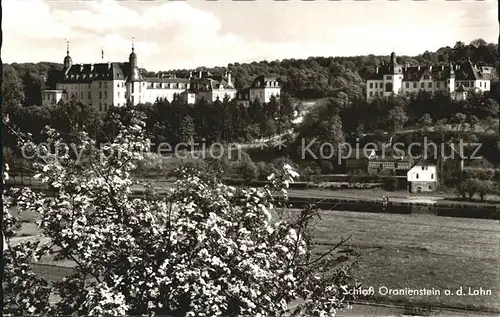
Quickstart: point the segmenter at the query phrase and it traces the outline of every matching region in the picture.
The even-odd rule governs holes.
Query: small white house
[[[437,164],[433,163],[423,160],[419,160],[407,173],[407,180],[409,184],[409,191],[413,193],[420,192],[431,192],[437,190]]]

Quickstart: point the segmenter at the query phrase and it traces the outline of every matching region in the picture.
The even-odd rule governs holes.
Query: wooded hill
[[[229,67],[232,71],[236,89],[246,88],[256,76],[261,75],[277,76],[282,84],[283,92],[300,99],[315,99],[325,97],[337,97],[339,92],[343,92],[351,98],[358,98],[363,96],[364,86],[364,79],[371,73],[384,61],[388,61],[390,52],[385,56],[378,56],[372,55],[348,57],[310,57],[306,59],[288,59],[273,61],[264,61],[248,63],[231,63],[224,67],[216,67],[210,68],[200,67],[196,70],[206,69],[215,74],[222,74]],[[47,88],[54,88],[57,78],[58,71],[62,68],[62,64],[46,62],[38,63],[16,63],[8,65],[4,64],[4,101],[18,101],[24,105],[37,105],[41,104],[40,90]],[[497,44],[487,43],[480,38],[467,45],[458,41],[454,47],[447,46],[439,49],[435,52],[426,51],[418,56],[397,56],[398,63],[413,65],[436,65],[460,62],[469,59],[477,65],[486,65],[498,67],[499,53]],[[190,70],[182,69],[175,70],[163,70],[174,74],[178,77],[186,77]],[[497,73],[493,76],[492,90],[496,89],[498,80]],[[142,69],[144,75],[153,76],[158,73]]]

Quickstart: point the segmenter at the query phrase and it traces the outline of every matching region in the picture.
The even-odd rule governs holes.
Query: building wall
[[[254,101],[256,99],[263,103],[267,103],[270,101],[272,96],[278,97],[280,94],[281,88],[279,87],[266,87],[264,88],[250,88],[249,91],[249,99],[250,101]]]
[[[56,105],[59,101],[64,100],[66,100],[66,96],[62,90],[57,91],[53,90],[51,91],[42,91],[42,106],[47,106]]]
[[[173,101],[174,97],[175,94],[179,95],[186,91],[184,90],[186,89],[172,88],[174,89],[166,88],[149,88],[146,90],[145,97],[144,95],[145,101],[143,102],[148,102],[153,103],[159,98],[164,98],[168,100],[169,102]]]
[[[111,104],[112,104],[117,107],[122,107],[126,105],[126,100],[127,102],[126,95],[126,89],[125,80],[114,80],[112,84],[112,90],[111,88],[112,97]]]
[[[228,96],[230,100],[236,97],[236,90],[232,89],[226,89],[228,90],[221,89],[223,90],[213,90],[211,96],[212,99],[210,100],[213,102],[217,100],[218,97],[221,102],[225,97],[226,95]]]
[[[408,182],[428,182],[437,181],[437,170],[436,166],[432,165],[416,165],[409,170],[407,174],[407,178]]]
[[[432,192],[436,191],[437,187],[437,182],[435,181],[412,181],[414,182],[410,182],[410,191],[411,193],[428,192]]]

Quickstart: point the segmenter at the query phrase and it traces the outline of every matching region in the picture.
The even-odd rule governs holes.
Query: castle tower
[[[139,69],[137,66],[137,56],[135,52],[134,45],[134,37],[132,40],[132,51],[129,56],[129,74],[128,79],[126,85],[127,90],[128,100],[133,106],[141,102],[141,78]]]
[[[389,96],[392,94],[398,94],[402,88],[403,75],[403,71],[402,66],[397,63],[396,59],[396,55],[393,51],[390,56],[390,59],[388,67],[388,71],[387,75],[384,75],[384,96]]]
[[[451,95],[455,90],[455,78],[454,65],[450,62],[449,69],[448,79],[447,81],[448,91]]]
[[[73,65],[72,60],[72,59],[69,54],[69,41],[66,41],[67,47],[67,54],[65,58],[64,57],[63,66],[63,72],[66,74],[72,66]]]

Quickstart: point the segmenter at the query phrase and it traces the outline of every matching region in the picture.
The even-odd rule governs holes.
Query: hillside
[[[214,74],[221,74],[229,67],[233,74],[236,88],[240,89],[248,86],[255,77],[262,74],[267,75],[277,76],[282,84],[283,91],[296,98],[309,100],[327,97],[337,97],[340,92],[345,93],[350,99],[363,96],[364,80],[368,74],[372,73],[382,62],[388,60],[390,51],[387,56],[377,56],[373,55],[346,57],[310,57],[306,59],[288,59],[273,61],[264,61],[248,63],[229,63],[227,67],[199,68],[208,70]],[[33,105],[41,103],[40,90],[46,87],[52,89],[55,85],[57,70],[62,69],[62,64],[44,62],[36,63],[4,64],[4,99],[9,100],[20,100],[22,104]],[[435,52],[425,52],[417,56],[399,56],[397,59],[400,64],[417,65],[446,64],[465,60],[469,58],[474,63],[480,65],[488,65],[498,67],[499,53],[497,44],[487,43],[479,39],[466,46],[463,42],[457,42],[453,48],[448,46],[439,49]],[[167,70],[181,78],[188,74],[190,70]],[[144,74],[149,76],[157,74],[143,69]],[[496,73],[492,81],[499,81]]]

